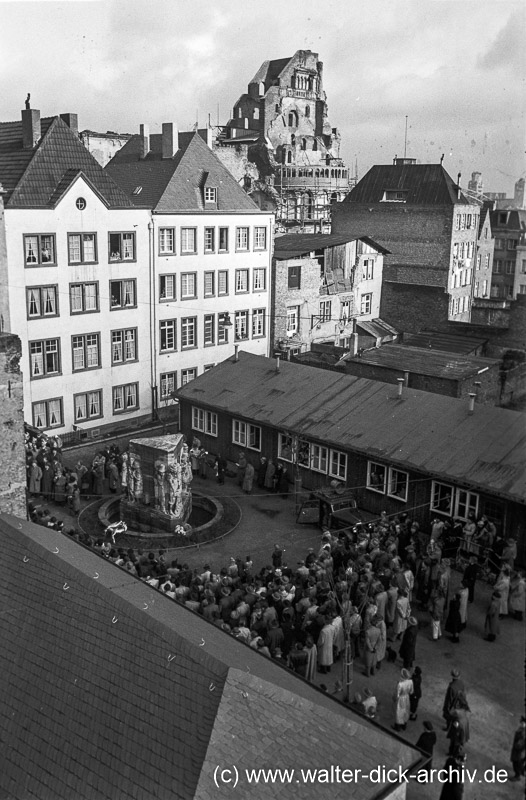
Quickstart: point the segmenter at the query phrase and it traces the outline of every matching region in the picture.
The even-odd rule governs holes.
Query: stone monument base
[[[123,498],[120,502],[120,518],[126,522],[129,528],[141,531],[147,533],[152,530],[173,533],[178,525],[184,526],[191,512],[192,504],[192,495],[189,493],[181,497],[182,505],[179,516],[174,516],[160,511],[152,506],[146,505],[141,502],[132,502]]]

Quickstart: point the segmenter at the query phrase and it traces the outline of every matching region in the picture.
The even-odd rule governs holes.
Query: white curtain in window
[[[96,260],[95,247],[95,238],[94,234],[86,234],[83,241],[84,247],[84,262],[93,262]]]
[[[44,374],[43,349],[42,342],[33,342],[30,346],[31,372],[32,376],[39,376]]]
[[[98,336],[95,334],[90,334],[86,336],[86,344],[87,366],[90,367],[94,367],[98,366]]]
[[[113,390],[113,407],[114,411],[118,411],[124,408],[124,387],[115,387]]]
[[[130,384],[125,386],[125,400],[126,408],[134,408],[137,404],[136,390],[137,388],[135,384]]]
[[[87,418],[86,405],[86,395],[78,395],[75,399],[75,420],[82,420]]]
[[[134,360],[136,356],[135,355],[135,330],[125,330],[125,360]]]
[[[46,408],[45,403],[35,403],[33,409],[34,421],[35,427],[40,428],[46,427]]]
[[[38,263],[38,237],[34,236],[26,236],[25,239],[26,263]]]
[[[83,369],[85,366],[84,339],[80,337],[73,337],[73,370]]]
[[[61,406],[59,398],[58,399],[48,401],[49,418],[49,422],[50,426],[56,426],[62,424],[61,415]]]
[[[97,301],[96,284],[89,283],[84,285],[85,297],[85,310],[97,310]]]
[[[28,289],[28,312],[29,316],[40,316],[40,293],[39,289]]]
[[[126,233],[122,235],[123,252],[122,256],[124,260],[130,260],[134,258],[133,235],[132,233]]]
[[[45,315],[52,315],[56,313],[56,296],[54,287],[43,287],[42,290],[43,307]]]
[[[89,413],[90,417],[99,416],[100,414],[100,392],[98,391],[88,393]]]
[[[69,235],[69,261],[72,263],[79,263],[81,260],[81,239],[80,235]]]
[[[131,306],[135,305],[134,288],[134,283],[131,279],[123,282],[124,296],[124,306]]]

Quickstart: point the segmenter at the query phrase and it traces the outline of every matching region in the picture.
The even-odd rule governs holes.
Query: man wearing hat
[[[377,653],[381,632],[379,628],[376,624],[377,617],[376,616],[371,619],[371,624],[365,631],[365,642],[364,640],[365,650],[364,656],[365,664],[365,670],[363,674],[367,676],[371,676],[374,675],[377,663],[378,653]]]
[[[408,626],[403,635],[399,653],[400,656],[403,660],[404,669],[411,669],[416,656],[416,643],[418,632],[418,622],[414,616],[410,616],[408,619]]]
[[[451,711],[456,708],[462,699],[466,697],[466,694],[464,682],[460,678],[460,672],[457,668],[451,670],[451,680],[447,689],[443,706],[442,715],[446,722],[446,726],[443,730],[447,730],[452,719]]]

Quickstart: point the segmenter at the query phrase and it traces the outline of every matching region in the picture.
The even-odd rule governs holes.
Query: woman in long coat
[[[416,618],[410,617],[408,621],[408,627],[404,633],[399,651],[399,655],[403,660],[404,668],[411,669],[416,656],[416,643],[418,631],[418,624]]]
[[[51,465],[47,462],[45,462],[44,467],[42,471],[41,488],[41,492],[45,499],[50,499],[52,494],[53,488],[53,484],[54,474]]]
[[[254,474],[255,471],[253,465],[249,462],[247,462],[244,474],[242,485],[242,490],[248,494],[252,493]]]
[[[499,635],[500,631],[499,613],[501,600],[500,591],[494,591],[486,614],[484,630],[486,635],[485,638],[488,641],[495,641],[497,635]]]
[[[322,673],[328,673],[333,663],[334,630],[329,619],[326,622],[319,634],[317,643],[318,649],[318,657],[319,671]]]
[[[31,464],[29,471],[29,493],[37,495],[40,494],[41,489],[41,485],[42,471],[38,463],[34,460]]]
[[[274,487],[274,483],[275,467],[271,459],[269,459],[266,469],[264,484],[264,487],[268,490],[273,491]]]
[[[308,657],[306,675],[306,679],[310,681],[314,681],[316,677],[317,667],[317,647],[311,635],[307,635],[305,649],[307,653]]]
[[[500,592],[500,604],[499,613],[501,617],[508,615],[508,602],[510,587],[510,569],[508,565],[504,565],[500,573],[494,586],[494,590]]]
[[[448,615],[445,626],[446,632],[450,633],[452,638],[451,641],[455,643],[459,642],[459,636],[462,628],[460,610],[460,601],[461,599],[458,592],[450,602]]]
[[[66,484],[67,484],[65,475],[61,473],[55,478],[54,485],[54,501],[61,505],[65,504],[67,496],[67,489]]]
[[[392,727],[396,730],[405,730],[407,722],[410,716],[410,696],[413,692],[413,683],[409,671],[405,668],[401,670],[401,676],[398,682],[395,693],[393,697],[395,714],[395,722]]]
[[[396,605],[394,624],[393,632],[396,638],[400,638],[406,629],[408,624],[408,619],[411,614],[411,610],[406,590],[400,590]]]
[[[383,619],[380,615],[377,615],[376,620],[376,626],[380,631],[380,636],[378,640],[376,653],[377,659],[376,670],[380,669],[382,662],[385,657],[387,644],[387,636],[386,625]]]

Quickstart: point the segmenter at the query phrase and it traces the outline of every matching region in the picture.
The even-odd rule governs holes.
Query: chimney
[[[78,134],[78,114],[69,113],[65,113],[60,115],[60,117],[68,126],[75,134]]]
[[[469,401],[468,414],[473,416],[474,410],[476,395],[475,393],[469,393]]]
[[[144,159],[148,155],[150,148],[150,140],[149,125],[140,124],[140,136],[141,140],[140,147],[140,151],[139,155],[140,159]]]
[[[358,352],[358,335],[354,330],[349,337],[349,351],[352,357],[356,356]]]
[[[22,110],[22,136],[24,149],[31,149],[37,144],[41,137],[41,132],[40,111],[35,109],[26,108],[25,110]]]
[[[398,398],[402,397],[404,382],[405,382],[404,378],[400,377],[398,379],[397,377],[398,387]]]
[[[457,199],[460,199],[461,191],[460,184],[461,174],[459,171],[457,178]]]
[[[171,159],[178,150],[178,131],[176,126],[172,123],[162,123],[162,159]]]
[[[239,345],[237,344],[235,344],[235,348],[234,359],[235,362],[239,361],[239,354],[238,356],[239,350]]]
[[[276,354],[276,372],[279,372],[280,370],[280,355],[278,354]]]

